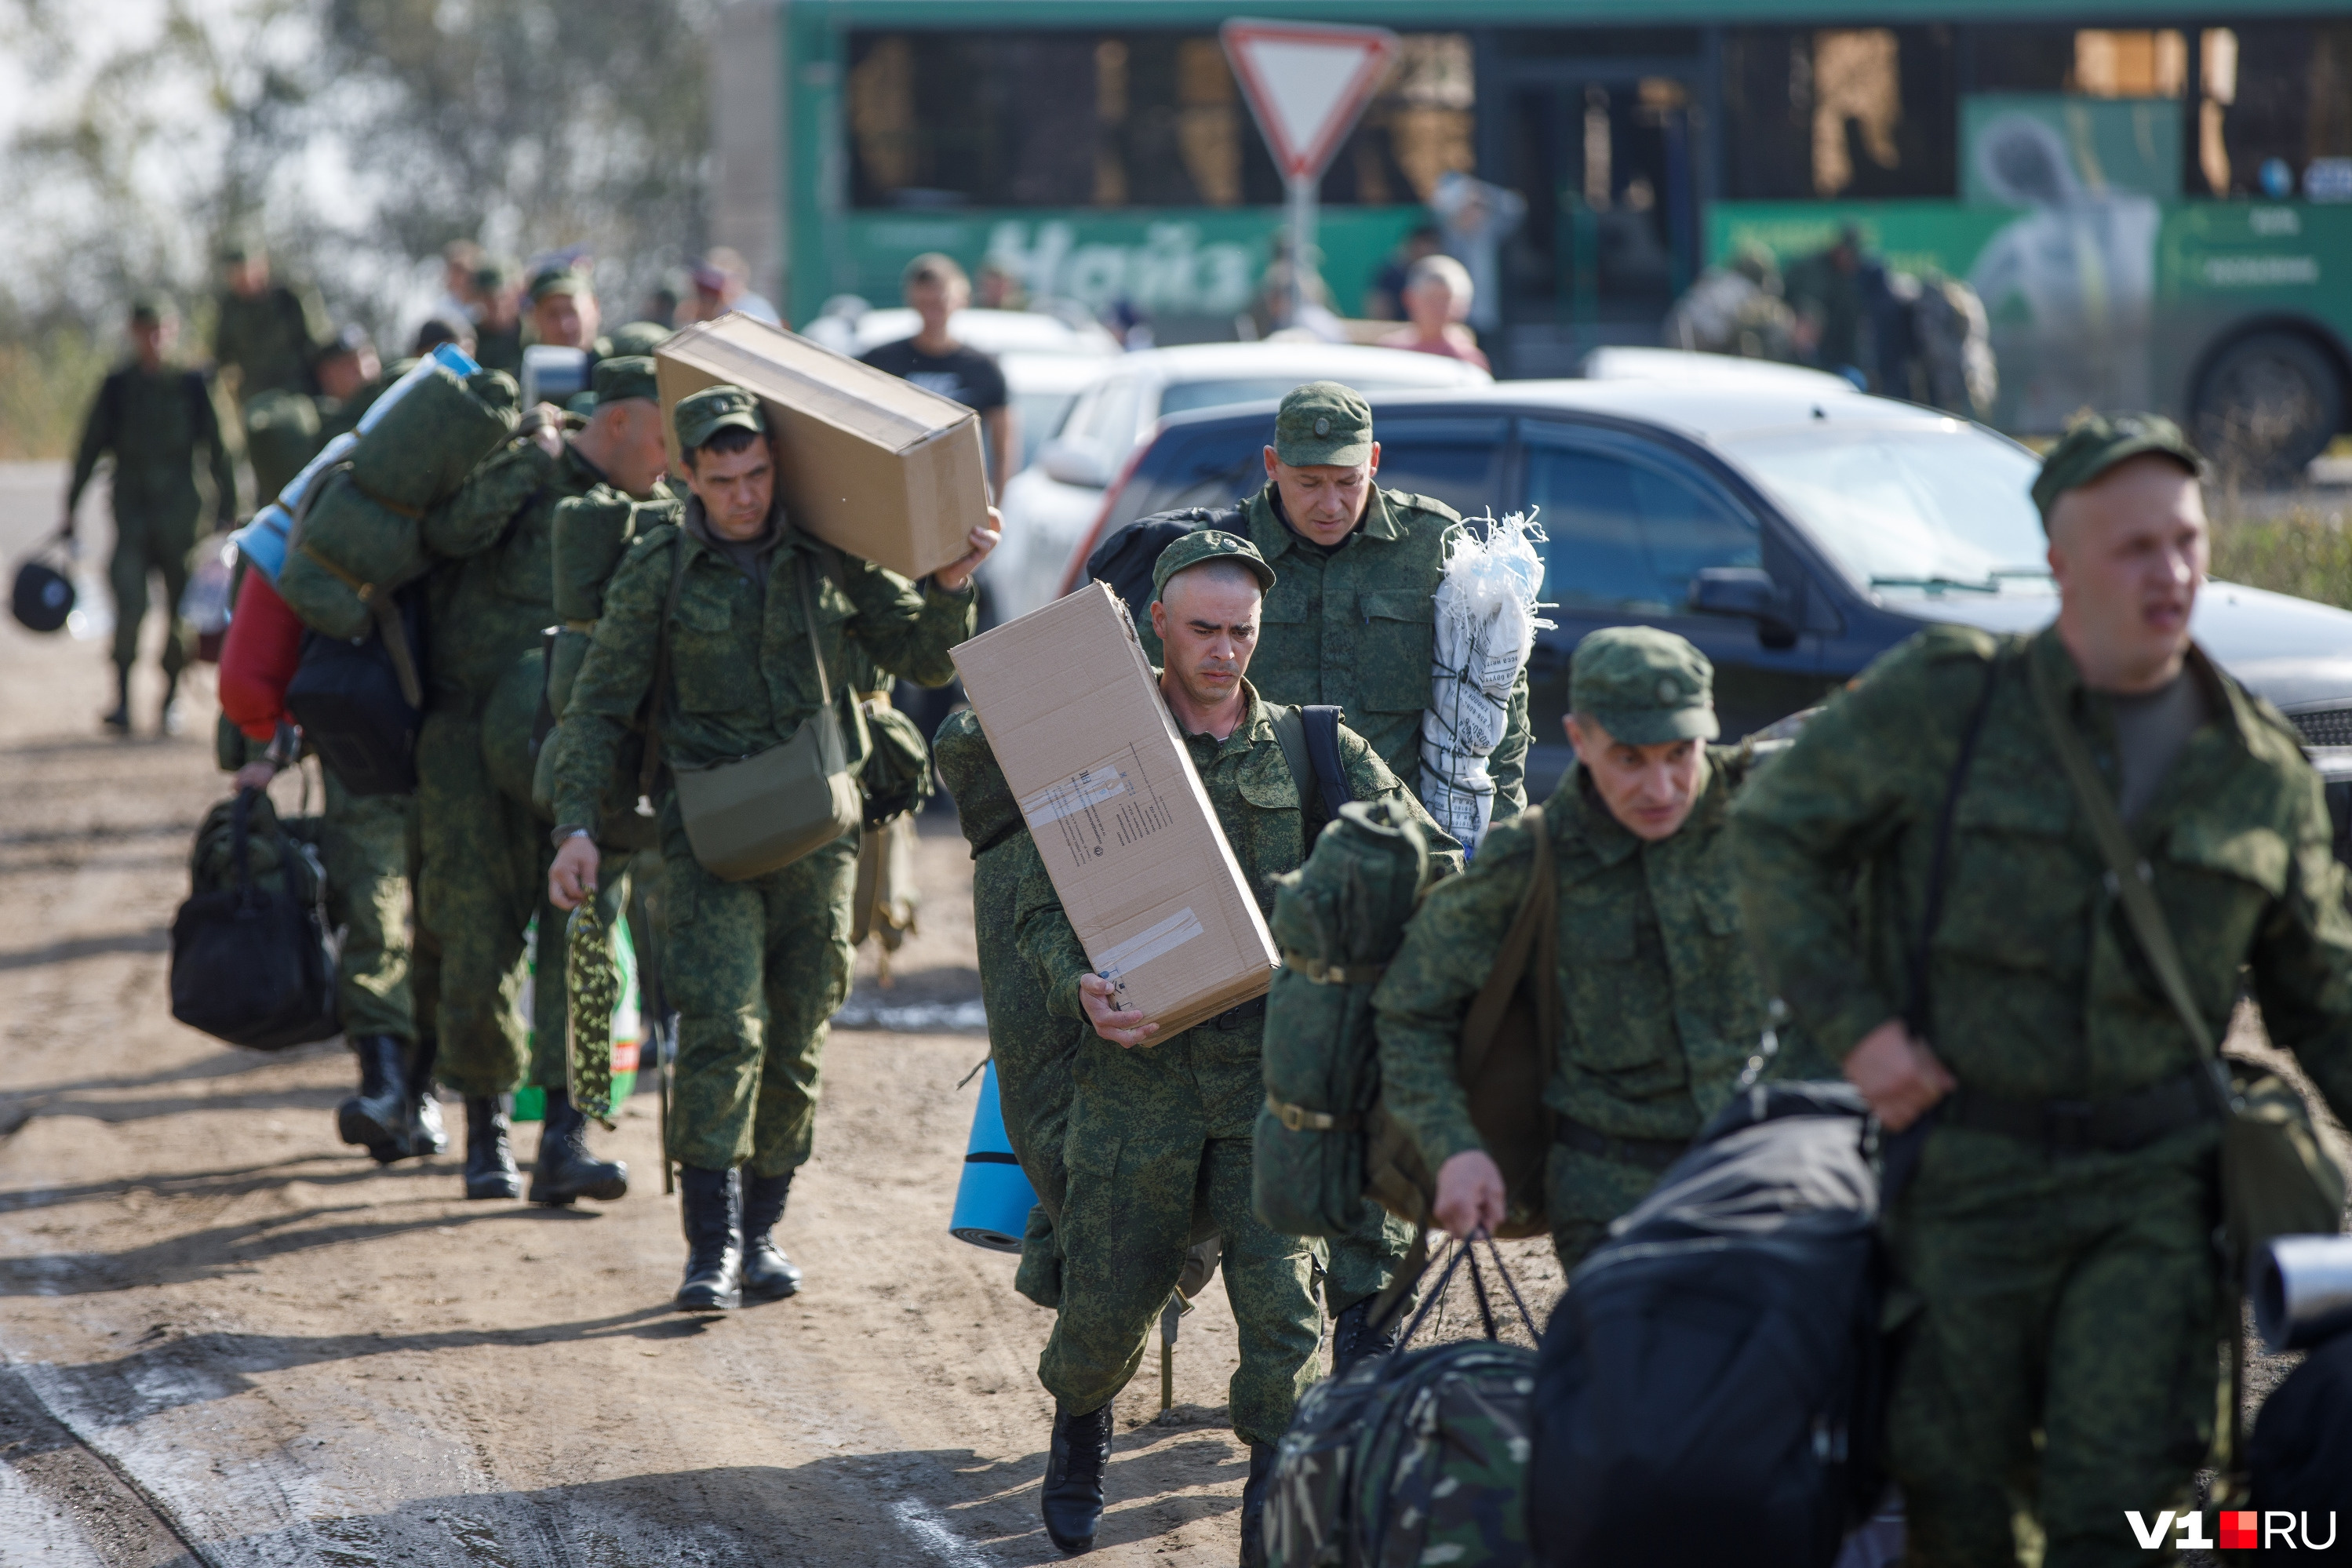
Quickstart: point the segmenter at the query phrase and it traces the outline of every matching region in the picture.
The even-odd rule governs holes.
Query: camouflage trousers
[[[453,702],[428,710],[418,743],[419,916],[436,942],[439,957],[437,1078],[454,1092],[467,1096],[504,1094],[526,1081],[543,1087],[563,1087],[564,988],[561,983],[536,986],[532,1030],[541,1046],[526,1061],[524,1029],[516,1012],[526,931],[535,915],[543,933],[561,933],[564,915],[546,900],[546,876],[553,853],[545,821],[497,788],[483,759],[479,718],[465,706]]]
[[[186,664],[186,652],[179,633],[178,608],[189,580],[188,558],[195,544],[196,511],[192,495],[187,508],[115,514],[116,536],[107,571],[115,610],[112,654],[117,671],[127,674],[136,661],[140,635],[149,606],[151,575],[162,576],[166,634],[162,653],[162,667],[168,679],[175,680]]]
[[[410,850],[415,800],[408,796],[353,797],[329,770],[325,771],[324,810],[320,823],[319,846],[326,874],[328,919],[341,930],[336,976],[339,1013],[346,1037],[389,1036],[411,1042],[418,1037],[412,999]]]
[[[671,1158],[696,1168],[724,1170],[744,1164],[757,1176],[783,1176],[809,1158],[828,1019],[848,996],[852,963],[851,931],[858,837],[849,833],[780,871],[745,881],[721,881],[694,859],[673,800],[665,806],[660,948],[667,1000],[679,1016],[667,1147]]]
[[[2199,1126],[2136,1151],[2055,1156],[1998,1134],[1948,1128],[1935,1132],[1890,1227],[1897,1275],[1922,1303],[1902,1339],[1888,1420],[1892,1467],[1906,1500],[1911,1568],[1962,1568],[2029,1561],[2038,1534],[2043,1568],[2172,1562],[2141,1550],[2124,1516],[2192,1506],[2192,1486],[2212,1437],[2222,1312],[2211,1237],[2218,1211],[2214,1131]]]
[[[1640,1203],[1654,1185],[1661,1171],[1639,1164],[1612,1160],[1556,1144],[1549,1152],[1546,1169],[1547,1204],[1555,1250],[1566,1270],[1571,1270],[1608,1237],[1610,1223]]]
[[[1066,1412],[1091,1412],[1110,1401],[1136,1373],[1156,1320],[1177,1285],[1191,1241],[1195,1204],[1202,1201],[1223,1236],[1224,1283],[1239,1334],[1240,1364],[1228,1385],[1233,1427],[1244,1441],[1274,1442],[1289,1425],[1299,1394],[1313,1378],[1322,1327],[1313,1279],[1324,1258],[1321,1244],[1276,1233],[1255,1217],[1252,1204],[1252,1125],[1265,1093],[1257,1020],[1235,1030],[1199,1026],[1162,1044],[1127,1051],[1089,1037],[1081,1046],[1066,1142],[1069,1180],[1059,1227],[1064,1260],[1059,1315],[1039,1364],[1040,1381]]]

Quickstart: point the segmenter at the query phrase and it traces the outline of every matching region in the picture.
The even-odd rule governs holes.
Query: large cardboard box
[[[1125,607],[1106,584],[1092,582],[1070,595],[958,646],[952,655],[982,727],[1018,801],[1057,894],[1096,969],[1115,980],[1123,1006],[1140,1009],[1160,1026],[1157,1041],[1265,992],[1279,955],[1162,697]]]
[[[656,349],[657,386],[674,465],[683,466],[670,414],[679,400],[715,383],[733,383],[758,393],[779,436],[780,492],[793,523],[838,548],[914,579],[961,559],[970,529],[986,524],[985,465],[979,415],[966,406],[740,312],[678,331]]]

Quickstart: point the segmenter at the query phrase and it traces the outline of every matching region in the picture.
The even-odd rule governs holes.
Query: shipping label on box
[[[969,530],[987,524],[986,469],[978,413],[959,403],[766,322],[732,313],[681,330],[655,350],[657,388],[674,465],[684,473],[671,414],[682,398],[720,382],[741,386],[760,396],[778,445],[778,490],[793,524],[838,548],[912,579],[926,575],[965,556]]]
[[[1098,582],[959,646],[952,655],[982,727],[1016,799],[1063,905],[1097,972],[1114,980],[1122,1007],[1139,1009],[1160,1025],[1159,1041],[1266,991],[1277,952],[1161,695],[1122,602]]]

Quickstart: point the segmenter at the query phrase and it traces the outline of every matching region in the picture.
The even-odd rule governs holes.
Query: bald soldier
[[[2217,1157],[2227,1094],[2209,1059],[2249,992],[2273,1044],[2293,1052],[2339,1117],[2352,1117],[2352,929],[2321,786],[2290,723],[2211,663],[2189,633],[2210,549],[2197,455],[2169,421],[2124,414],[2081,423],[2051,451],[2034,485],[2060,603],[2054,625],[2005,638],[1951,625],[1920,632],[1835,695],[1734,807],[1748,930],[1788,1002],[1896,1134],[1933,1118],[1887,1222],[1895,1270],[1918,1305],[1890,1394],[1889,1459],[1907,1502],[1907,1563],[1925,1568],[2035,1561],[2053,1568],[2171,1561],[2170,1544],[2145,1551],[2126,1526],[2126,1511],[2189,1510],[2214,1427],[2219,1342],[2238,1332],[2237,1291],[2219,1290]],[[2102,818],[2126,841],[2168,940],[2142,943],[2092,823]],[[1938,862],[1942,915],[1922,942]]]
[[[1574,651],[1566,729],[1577,759],[1542,808],[1493,830],[1467,873],[1430,890],[1374,998],[1386,1109],[1411,1130],[1437,1181],[1435,1220],[1455,1237],[1493,1229],[1505,1218],[1505,1177],[1479,1138],[1454,1065],[1464,1021],[1529,889],[1537,832],[1549,835],[1558,910],[1552,966],[1560,1030],[1545,1101],[1558,1119],[1546,1169],[1546,1201],[1557,1254],[1571,1270],[1731,1096],[1768,1027],[1770,1001],[1745,943],[1737,906],[1737,869],[1726,831],[1732,800],[1750,772],[1748,749],[1706,746],[1717,734],[1709,661],[1685,639],[1656,628],[1629,627],[1594,631]],[[1765,1072],[1800,1077],[1829,1067],[1786,1028]]]
[[[1376,481],[1381,457],[1370,407],[1357,392],[1335,382],[1302,384],[1282,400],[1263,458],[1267,483],[1244,504],[1227,509],[1192,508],[1143,518],[1096,553],[1088,572],[1108,578],[1108,559],[1128,537],[1153,551],[1185,530],[1213,528],[1246,538],[1281,579],[1265,595],[1261,634],[1251,666],[1253,682],[1269,703],[1333,706],[1416,800],[1420,797],[1422,722],[1431,696],[1434,647],[1433,595],[1463,519],[1441,500],[1381,487]],[[1391,1348],[1395,1330],[1375,1333],[1367,1319],[1374,1298],[1387,1286],[1410,1241],[1410,1229],[1368,1202],[1359,1231],[1332,1242],[1324,1294],[1334,1319],[1334,1367]],[[1514,686],[1504,735],[1489,760],[1495,823],[1526,809],[1524,773],[1530,732],[1525,672]],[[1161,648],[1146,606],[1138,604],[1138,629],[1148,654],[1157,659]]]
[[[1052,1010],[1089,1026],[1074,1061],[1061,1222],[1064,1259],[1060,1312],[1038,1369],[1057,1406],[1041,1505],[1050,1538],[1065,1552],[1087,1551],[1097,1531],[1115,1396],[1137,1370],[1150,1330],[1180,1281],[1200,1194],[1223,1236],[1225,1286],[1239,1332],[1240,1364],[1229,1389],[1234,1433],[1251,1448],[1241,1527],[1241,1563],[1263,1563],[1263,1511],[1275,1448],[1312,1372],[1321,1322],[1312,1281],[1321,1243],[1275,1232],[1252,1209],[1253,1126],[1264,1097],[1262,998],[1167,1038],[1139,1012],[1118,1008],[1112,983],[1097,974],[1039,861],[1034,857],[1017,900],[1015,940],[1037,969]],[[1155,563],[1152,622],[1167,659],[1158,683],[1234,856],[1262,909],[1271,910],[1276,878],[1297,868],[1324,818],[1321,790],[1290,772],[1271,708],[1245,679],[1260,632],[1262,602],[1277,578],[1246,538],[1205,529],[1179,537]],[[1361,738],[1342,724],[1337,744],[1349,799],[1387,801],[1423,822],[1438,860],[1458,868],[1458,850]]]

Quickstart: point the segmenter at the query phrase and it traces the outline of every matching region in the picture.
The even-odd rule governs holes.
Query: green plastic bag
[[[601,1113],[593,1103],[573,1099],[583,1113],[600,1114],[608,1122],[635,1092],[643,1051],[650,1036],[639,1005],[638,967],[625,910],[631,883],[619,878],[598,895],[605,912],[604,925],[618,978],[605,1031],[611,1052],[611,1092]],[[524,980],[513,1005],[525,1036],[525,1059],[530,1057],[533,1035],[534,993],[541,973],[538,959],[538,924],[536,915],[526,928]],[[526,1084],[513,1092],[511,1116],[517,1122],[543,1120],[545,1103],[543,1089]],[[557,948],[545,973],[550,984],[568,984],[568,950]]]
[[[1433,873],[1428,844],[1419,823],[1385,802],[1350,802],[1322,832],[1304,867],[1280,879],[1270,926],[1284,958],[1269,989],[1263,1061],[1268,1096],[1255,1129],[1254,1205],[1260,1218],[1285,1234],[1330,1237],[1349,1233],[1360,1222],[1368,1184],[1367,1148],[1381,1089],[1370,998]]]

